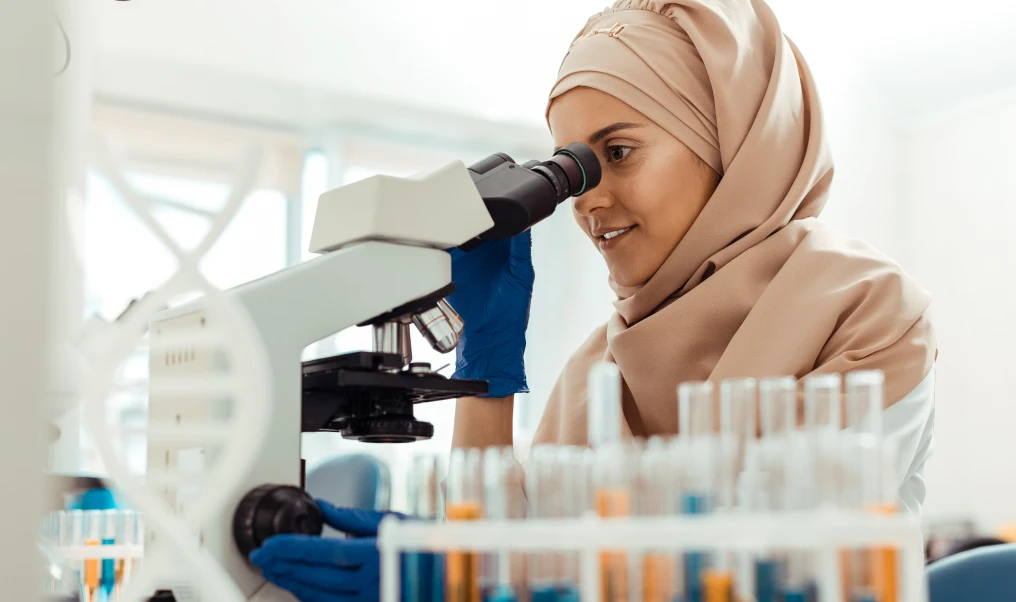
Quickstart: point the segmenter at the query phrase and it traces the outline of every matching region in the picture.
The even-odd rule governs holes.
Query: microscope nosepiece
[[[446,353],[451,351],[456,347],[463,328],[463,321],[445,299],[440,299],[435,307],[413,315],[412,321],[431,346],[440,353]]]

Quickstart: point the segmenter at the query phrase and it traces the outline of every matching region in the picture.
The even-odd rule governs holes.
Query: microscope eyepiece
[[[591,148],[584,144],[575,142],[568,145],[556,151],[553,157],[545,163],[552,163],[560,167],[564,172],[570,184],[571,196],[576,197],[594,188],[600,183],[601,175],[601,165],[595,153]]]
[[[552,214],[558,204],[570,198],[584,194],[598,185],[601,177],[601,166],[595,152],[585,144],[574,142],[560,149],[547,161],[530,161],[520,165],[503,153],[492,155],[469,168],[472,178],[494,222],[493,227],[459,248],[469,250],[486,240],[508,238],[524,231]]]

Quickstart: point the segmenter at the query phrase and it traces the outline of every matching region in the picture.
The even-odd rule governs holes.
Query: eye
[[[631,147],[620,145],[609,145],[607,149],[608,160],[613,163],[619,162],[625,159],[633,149]]]

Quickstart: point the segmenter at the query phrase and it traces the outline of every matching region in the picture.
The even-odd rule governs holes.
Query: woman
[[[533,443],[586,444],[586,375],[592,362],[605,358],[618,364],[624,380],[623,413],[628,431],[636,436],[677,433],[676,384],[687,381],[880,369],[886,374],[886,428],[901,439],[902,502],[915,514],[924,500],[923,464],[931,449],[935,339],[927,311],[931,297],[891,261],[866,244],[842,236],[815,219],[827,199],[833,170],[815,84],[799,51],[783,35],[770,9],[759,0],[623,0],[590,19],[565,58],[548,107],[548,123],[558,146],[577,140],[589,144],[600,156],[604,174],[599,187],[573,200],[576,221],[605,259],[617,297],[616,312],[570,359],[551,395]],[[460,347],[457,375],[490,380],[493,399],[458,400],[454,445],[464,447],[512,444],[512,394],[526,390],[523,363],[525,319],[533,283],[526,236],[519,236],[500,260],[455,254],[456,307],[461,309],[468,330]]]
[[[635,437],[678,433],[675,386],[684,381],[881,369],[886,377],[884,425],[901,441],[901,499],[915,513],[924,499],[922,470],[931,448],[935,338],[927,312],[931,297],[895,264],[868,245],[838,234],[817,220],[828,194],[834,172],[814,81],[796,47],[784,36],[771,10],[760,0],[623,0],[589,20],[564,58],[546,115],[557,146],[580,140],[598,152],[604,172],[599,187],[573,200],[576,222],[605,259],[616,296],[616,313],[590,336],[569,361],[551,395],[534,443],[586,444],[586,375],[593,362],[603,359],[617,363],[624,380],[623,412],[626,430]],[[458,400],[453,444],[462,448],[512,444],[513,395],[527,390],[524,366],[525,335],[534,276],[528,232],[511,240],[486,243],[470,253],[453,252],[453,278],[458,290],[450,300],[467,325],[458,349],[456,377],[488,380],[490,397]],[[265,546],[260,562],[271,579],[275,559],[312,542]],[[305,585],[311,574],[301,570],[275,581]],[[318,542],[345,559],[344,542]]]

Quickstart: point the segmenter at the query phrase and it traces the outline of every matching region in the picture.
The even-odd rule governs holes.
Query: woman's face
[[[548,121],[557,147],[576,141],[584,142],[598,154],[602,168],[602,179],[598,187],[574,199],[574,215],[579,225],[604,257],[613,281],[622,286],[633,286],[647,282],[662,265],[686,233],[719,183],[719,176],[690,150],[669,133],[623,102],[603,92],[579,86],[552,101]]]

